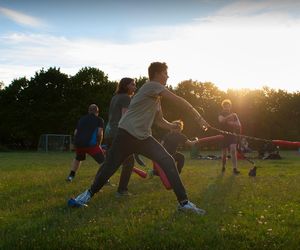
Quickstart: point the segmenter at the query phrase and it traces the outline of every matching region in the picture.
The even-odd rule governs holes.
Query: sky
[[[190,79],[196,81],[213,83],[221,90],[246,88],[259,89],[265,86],[275,89],[282,89],[292,93],[300,90],[300,0],[247,0],[243,1],[229,0],[94,0],[43,0],[0,0],[0,79],[7,87],[14,79],[26,76],[29,80],[41,68],[58,67],[63,73],[74,75],[83,67],[97,67],[108,75],[109,79],[118,81],[123,77],[132,77],[147,76],[147,69],[150,63],[156,61],[167,62],[169,69],[169,77],[168,84],[175,86],[182,81]]]

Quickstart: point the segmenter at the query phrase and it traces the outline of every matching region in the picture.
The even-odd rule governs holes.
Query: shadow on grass
[[[104,188],[102,193],[95,195],[88,208],[80,209],[72,209],[67,207],[67,199],[66,195],[70,190],[62,191],[58,193],[47,193],[48,188],[41,193],[33,185],[28,189],[21,190],[34,196],[40,197],[34,202],[32,209],[28,208],[18,217],[13,218],[4,226],[1,249],[142,249],[238,249],[270,249],[269,240],[278,244],[274,249],[280,249],[280,245],[287,240],[285,235],[276,238],[257,238],[256,234],[248,236],[245,232],[239,230],[222,232],[220,228],[224,222],[228,223],[233,222],[237,215],[235,210],[230,208],[233,196],[237,200],[243,191],[238,189],[240,178],[246,178],[242,176],[220,176],[214,178],[212,183],[202,190],[199,198],[207,212],[207,216],[202,217],[194,214],[177,212],[174,206],[166,205],[174,198],[174,194],[166,191],[162,188],[159,179],[150,180],[145,183],[134,180],[131,185],[135,187],[136,195],[123,199],[116,199],[114,195],[116,188]],[[250,180],[254,188],[256,180]],[[249,237],[255,238],[255,242]],[[53,191],[58,190],[54,187]]]

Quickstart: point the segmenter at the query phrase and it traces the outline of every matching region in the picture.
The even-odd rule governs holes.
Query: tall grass
[[[133,173],[129,186],[130,192],[135,194],[129,197],[115,198],[116,187],[105,186],[92,200],[88,208],[80,209],[71,209],[67,207],[67,200],[73,195],[77,195],[89,187],[98,168],[95,162],[89,158],[83,164],[74,181],[68,184],[65,180],[73,157],[72,153],[0,153],[0,189],[1,195],[0,228],[1,232],[0,249],[299,249],[300,243],[300,156],[295,152],[281,152],[283,160],[272,160],[258,161],[257,177],[249,178],[247,174],[251,164],[245,161],[239,161],[241,175],[237,176],[232,175],[230,162],[224,175],[220,175],[220,160],[189,160],[188,154],[186,164],[181,175],[190,199],[196,204],[207,211],[207,215],[203,217],[193,214],[176,212],[176,197],[172,191],[166,191],[157,177],[150,179],[142,179]],[[119,171],[110,180],[114,183],[118,183]],[[146,161],[148,170],[151,164]]]

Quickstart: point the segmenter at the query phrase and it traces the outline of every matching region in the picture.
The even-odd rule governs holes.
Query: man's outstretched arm
[[[184,109],[185,109],[192,113],[192,114],[194,118],[200,126],[203,129],[211,127],[206,121],[192,105],[183,98],[178,96],[167,89],[166,89],[162,91],[160,95],[164,98],[176,104]]]

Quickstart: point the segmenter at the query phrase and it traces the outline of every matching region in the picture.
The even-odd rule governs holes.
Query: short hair
[[[163,71],[168,69],[168,67],[166,63],[164,62],[153,62],[153,64],[152,62],[148,68],[148,72],[149,80],[152,80],[154,77],[156,73],[161,73]]]
[[[222,101],[221,106],[223,107],[227,104],[231,106],[232,106],[231,100],[230,99],[226,99]]]
[[[99,112],[99,109],[97,105],[95,104],[91,104],[88,109],[88,113],[91,114],[95,114]]]
[[[184,124],[182,120],[176,120],[171,123],[175,123],[179,126],[180,130],[183,130]]]
[[[122,78],[118,84],[116,90],[115,94],[116,92],[116,94],[127,93],[128,91],[128,85],[135,80],[133,78],[125,77],[126,78]]]

